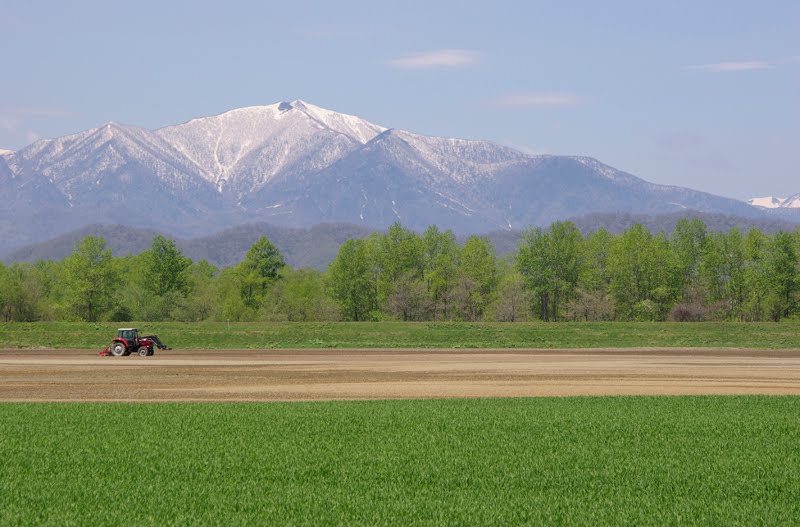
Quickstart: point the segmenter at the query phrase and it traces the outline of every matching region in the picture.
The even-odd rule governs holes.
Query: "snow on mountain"
[[[783,201],[780,208],[795,209],[800,209],[800,194],[796,194]]]
[[[761,207],[769,209],[796,209],[800,208],[800,193],[787,198],[780,198],[771,196],[759,198],[753,198],[746,201],[750,204],[757,207]]]
[[[131,203],[133,196],[140,196],[151,204],[163,202],[165,206],[172,201],[211,204],[215,198],[214,193],[202,187],[208,186],[200,176],[201,169],[152,131],[140,128],[112,123],[80,133],[51,140],[42,140],[7,158],[12,171],[19,174],[38,174],[48,179],[67,197],[70,206],[108,206]]]
[[[337,113],[297,100],[293,102],[237,109],[216,116],[194,119],[184,124],[160,129],[156,133],[172,145],[202,169],[202,175],[220,191],[229,187],[240,197],[261,188],[272,179],[288,171],[296,173],[308,173],[324,168],[374,137],[386,129],[354,116]]]
[[[779,207],[784,203],[785,199],[771,196],[756,198],[752,198],[747,201],[750,205],[767,208],[775,208]]]
[[[14,230],[0,233],[0,245],[13,236],[14,243],[32,243],[45,232],[50,236],[91,223],[112,223],[166,229],[176,234],[190,236],[246,222],[268,221],[296,227],[343,221],[371,228],[384,228],[397,220],[416,230],[435,224],[461,232],[483,232],[496,229],[520,229],[595,212],[660,214],[691,209],[753,217],[771,212],[761,207],[684,188],[653,184],[587,157],[530,155],[487,141],[430,137],[380,126],[362,119],[297,101],[242,108],[153,131],[114,123],[68,136],[37,142],[16,152],[0,154],[0,191],[9,198],[0,203],[0,229],[9,224]],[[800,194],[791,202],[800,209]]]
[[[505,165],[531,160],[531,157],[515,150],[486,141],[470,140],[425,136],[399,130],[394,132],[398,138],[415,150],[421,159],[425,159],[433,168],[450,179],[463,183],[473,180],[489,177],[499,168]]]
[[[14,151],[5,149],[0,149],[0,157],[4,156],[8,156],[14,153]]]

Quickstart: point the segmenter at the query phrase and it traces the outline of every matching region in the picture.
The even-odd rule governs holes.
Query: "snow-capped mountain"
[[[0,148],[0,157],[6,156],[10,155],[14,153],[14,151]]]
[[[195,119],[184,124],[160,129],[155,133],[172,145],[196,166],[203,177],[222,193],[232,193],[237,200],[263,187],[275,178],[288,174],[301,177],[326,167],[369,141],[386,129],[356,117],[326,110],[301,101],[238,109],[217,116]]]
[[[268,221],[290,226],[308,226],[320,223],[345,222],[382,229],[396,221],[418,230],[432,224],[462,232],[482,232],[499,229],[518,229],[593,212],[664,213],[689,209],[746,216],[765,214],[765,210],[746,203],[680,187],[656,185],[586,157],[528,155],[490,142],[425,136],[376,125],[358,117],[330,111],[299,100],[264,106],[244,108],[155,130],[112,123],[69,136],[39,141],[18,151],[0,155],[0,189],[8,199],[0,200],[0,250],[32,242],[92,223],[115,223],[163,229],[178,235],[196,235],[245,222]]]
[[[800,194],[796,194],[788,198],[780,198],[771,196],[759,198],[754,198],[747,200],[747,203],[754,206],[770,209],[800,209]]]

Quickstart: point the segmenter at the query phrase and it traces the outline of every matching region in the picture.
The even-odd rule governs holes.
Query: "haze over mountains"
[[[154,229],[181,237],[208,235],[228,227],[260,221],[293,228],[309,227],[322,223],[347,223],[369,229],[382,229],[397,221],[419,231],[432,224],[461,233],[515,230],[591,213],[661,214],[689,210],[753,218],[774,217],[797,220],[799,210],[782,206],[772,209],[675,186],[656,185],[587,157],[530,155],[490,142],[424,136],[377,125],[359,118],[327,110],[298,100],[265,106],[244,108],[153,131],[114,123],[66,137],[39,141],[16,152],[0,151],[0,253],[92,224],[116,224]]]
[[[262,236],[267,236],[280,250],[288,264],[296,268],[314,268],[323,271],[335,257],[341,244],[348,239],[367,237],[376,230],[349,224],[320,224],[307,229],[276,226],[268,223],[247,223],[207,235],[188,239],[176,238],[176,245],[194,261],[205,260],[218,267],[232,266],[240,262],[253,244]],[[754,227],[768,234],[779,230],[790,231],[796,226],[792,223],[768,218],[746,218],[688,211],[681,211],[656,216],[621,213],[595,213],[569,219],[586,235],[603,227],[613,234],[618,234],[638,223],[644,225],[651,232],[671,232],[682,217],[702,220],[710,230],[721,231],[737,228],[743,233]],[[152,239],[156,234],[169,234],[152,229],[113,225],[91,225],[58,236],[41,243],[24,246],[10,252],[3,259],[9,263],[15,261],[34,262],[39,259],[60,260],[71,253],[76,243],[86,236],[103,236],[115,256],[141,253],[150,247]],[[517,250],[524,231],[512,230],[485,232],[500,257]],[[464,241],[466,235],[462,235],[460,241]]]

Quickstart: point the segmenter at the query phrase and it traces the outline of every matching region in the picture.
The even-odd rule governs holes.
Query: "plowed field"
[[[625,349],[587,350],[301,350],[164,351],[153,357],[99,357],[87,350],[0,350],[0,401],[264,401],[484,397],[607,395],[762,394],[800,394],[800,350]]]

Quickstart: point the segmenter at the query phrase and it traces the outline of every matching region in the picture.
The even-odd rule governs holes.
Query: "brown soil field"
[[[0,350],[0,401],[289,401],[314,400],[607,395],[769,394],[800,394],[800,350],[670,349],[515,350],[306,350],[285,350],[163,351],[152,357],[101,357],[87,350]]]

